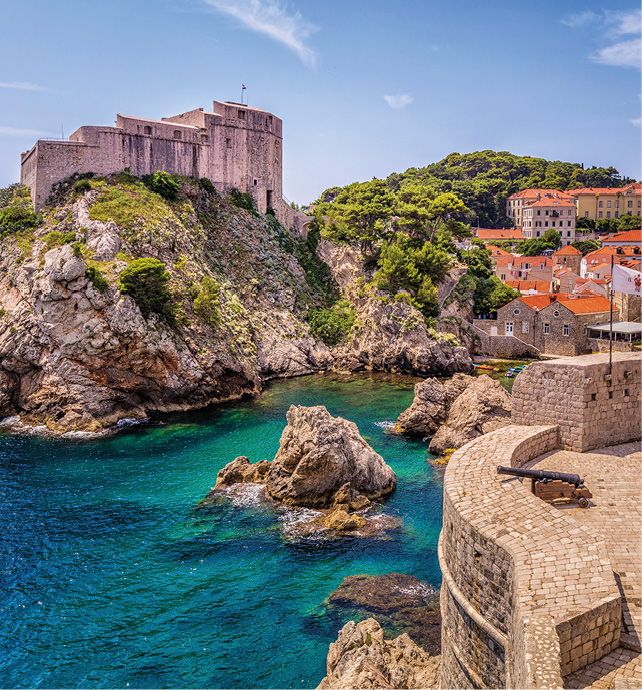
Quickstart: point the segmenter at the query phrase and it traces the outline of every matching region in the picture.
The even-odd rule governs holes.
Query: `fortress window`
[[[226,147],[228,148],[232,148],[232,145],[231,138],[226,138]]]
[[[255,178],[253,181],[253,185],[256,186],[257,186],[257,181]]]
[[[144,134],[149,135],[153,134],[152,133],[152,129],[151,126],[144,126]]]
[[[273,118],[270,114],[270,116],[268,116],[268,123],[271,125],[273,122]]]
[[[210,140],[209,139],[208,135],[204,134],[201,134],[201,142],[206,143]]]
[[[181,139],[181,134],[180,130],[174,130],[174,131],[173,135],[175,139]]]
[[[245,111],[241,110],[238,110],[238,119],[240,119],[244,120],[245,118]]]

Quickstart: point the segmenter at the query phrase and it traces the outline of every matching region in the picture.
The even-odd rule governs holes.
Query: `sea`
[[[316,375],[272,382],[259,397],[193,412],[160,417],[143,424],[124,423],[118,432],[96,437],[75,436],[58,438],[16,432],[10,424],[0,427],[0,688],[315,688],[325,674],[328,648],[347,619],[328,605],[327,599],[347,575],[408,573],[438,588],[441,582],[436,547],[442,520],[442,472],[428,463],[427,440],[402,438],[390,432],[396,417],[412,403],[415,378],[378,375],[351,377]],[[296,536],[296,522],[315,516],[312,511],[278,507],[262,499],[259,487],[249,486],[206,509],[196,507],[216,481],[217,471],[241,454],[253,461],[274,458],[291,404],[326,406],[330,412],[355,422],[361,434],[398,474],[397,489],[375,512],[401,519],[399,529],[374,537]]]

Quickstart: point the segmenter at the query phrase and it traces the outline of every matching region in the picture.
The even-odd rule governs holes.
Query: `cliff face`
[[[10,234],[0,241],[0,417],[17,414],[28,424],[46,424],[52,431],[99,430],[123,418],[144,417],[150,412],[184,410],[259,392],[262,383],[271,378],[300,375],[333,367],[344,358],[341,346],[331,349],[311,336],[305,317],[308,308],[320,303],[320,296],[308,285],[305,272],[295,255],[295,242],[277,223],[234,207],[192,181],[184,184],[179,201],[170,204],[135,182],[118,180],[96,185],[79,196],[68,192],[59,205],[45,212],[43,227]],[[118,291],[118,276],[132,260],[143,256],[163,260],[172,277],[169,285],[178,314],[173,326],[152,312],[146,319],[132,298]],[[194,306],[205,279],[216,280],[218,319],[208,318]],[[427,341],[425,352],[414,361],[439,356],[439,367],[457,359],[443,354],[438,344]],[[368,347],[384,349],[396,339],[386,332],[385,342],[373,342],[380,335],[372,328]],[[100,291],[87,274],[88,266],[98,269],[107,281]],[[384,356],[373,362],[375,368],[389,368]],[[412,370],[412,357],[403,370]]]

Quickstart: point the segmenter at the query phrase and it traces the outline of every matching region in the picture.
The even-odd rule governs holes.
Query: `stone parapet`
[[[512,392],[512,423],[517,424],[558,424],[560,428],[560,442],[565,448],[582,452],[593,448],[604,447],[640,438],[641,361],[638,353],[614,353],[611,373],[609,378],[608,354],[597,354],[532,363],[516,377]]]
[[[530,493],[530,484],[495,472],[498,464],[518,467],[559,445],[559,426],[522,426],[512,425],[473,440],[452,456],[444,477],[444,515],[438,555],[443,576],[442,593],[442,688],[489,687],[562,688],[562,677],[612,651],[619,643],[621,600],[602,537],[596,536],[571,518]]]

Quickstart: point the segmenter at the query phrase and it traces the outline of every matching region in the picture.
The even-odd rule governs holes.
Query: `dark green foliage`
[[[201,188],[209,194],[213,196],[218,196],[218,192],[209,178],[204,177],[199,179],[199,184]]]
[[[495,315],[497,310],[520,295],[520,293],[505,285],[491,271],[491,256],[489,250],[475,245],[470,252],[470,263],[467,275],[475,281],[474,302],[474,314],[479,315]]]
[[[95,177],[95,173],[91,172],[84,173],[75,173],[55,183],[52,187],[49,196],[46,201],[46,206],[59,206],[64,204],[68,199],[68,197],[74,186],[77,181],[85,179],[91,179]]]
[[[19,183],[13,183],[4,188],[0,188],[0,209],[10,206],[20,206],[24,208],[31,208],[30,188]]]
[[[121,272],[119,282],[119,289],[121,293],[130,295],[134,299],[145,319],[153,312],[163,316],[170,323],[174,323],[175,317],[175,310],[171,304],[171,295],[168,286],[171,276],[165,269],[165,264],[159,260],[151,258],[135,259],[126,269]]]
[[[640,228],[642,220],[639,216],[634,216],[628,213],[621,216],[618,220],[618,227],[619,231],[625,231],[633,229]]]
[[[86,273],[86,277],[90,280],[96,290],[101,293],[105,293],[109,287],[109,283],[104,277],[98,266],[88,266]]]
[[[209,276],[205,276],[201,282],[201,288],[194,300],[194,312],[212,326],[216,326],[221,322],[221,317],[218,309],[219,303],[219,287],[215,280]]]
[[[250,194],[245,192],[241,192],[234,187],[229,194],[230,203],[255,215],[258,215],[256,209],[254,202]]]
[[[355,320],[355,312],[353,307],[349,301],[345,300],[341,300],[328,309],[320,309],[318,308],[309,310],[307,317],[310,327],[310,332],[316,339],[320,339],[326,344],[331,346],[343,341],[349,333]]]
[[[448,255],[428,242],[418,241],[400,233],[394,242],[384,242],[375,277],[378,288],[394,294],[401,290],[409,294],[411,303],[418,308],[425,317],[437,316],[437,290],[435,283],[441,282],[449,270],[450,262]]]
[[[74,193],[82,194],[92,189],[91,182],[86,177],[82,179],[78,180],[73,184],[72,189]]]
[[[30,228],[34,228],[41,224],[42,218],[31,210],[20,206],[10,206],[0,210],[0,240],[11,233]]]
[[[54,248],[54,247],[72,243],[76,241],[76,233],[72,231],[64,232],[53,230],[47,234],[45,238],[47,250]]]
[[[339,293],[338,288],[329,268],[316,254],[316,250],[320,237],[320,231],[316,223],[311,223],[306,241],[295,243],[294,253],[299,263],[305,271],[306,282],[312,291],[321,297],[328,303],[333,303],[338,297]]]
[[[516,252],[525,256],[541,256],[545,250],[556,249],[561,245],[561,237],[559,232],[554,229],[549,229],[544,233],[543,237],[520,241],[516,246]]]
[[[73,243],[72,247],[74,256],[78,258],[82,258],[83,254],[82,249],[83,242],[77,241]]]
[[[572,243],[572,246],[579,250],[584,255],[601,248],[601,243],[597,240],[584,240],[582,241],[577,241]]]
[[[594,219],[583,217],[577,217],[576,222],[576,230],[594,230],[596,226],[596,222]]]
[[[289,254],[293,254],[295,250],[295,241],[280,223],[277,218],[276,218],[272,209],[268,209],[265,216],[265,220],[268,226],[275,236],[281,248]]]
[[[163,171],[158,171],[153,175],[143,175],[141,178],[144,184],[152,191],[158,194],[167,201],[175,201],[178,197],[180,190],[180,183],[171,175]],[[134,176],[130,175],[131,180],[121,180],[124,182],[129,182],[137,180]],[[123,175],[128,173],[120,173]]]

